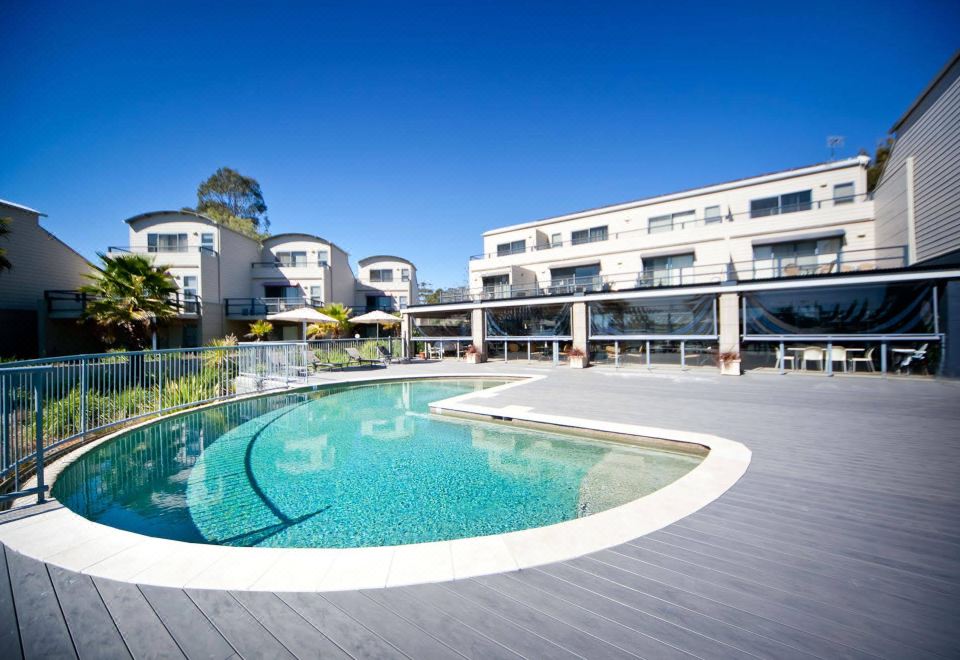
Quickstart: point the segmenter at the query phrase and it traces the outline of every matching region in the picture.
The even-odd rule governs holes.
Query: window
[[[393,282],[393,271],[389,269],[370,269],[370,282]]]
[[[833,201],[835,205],[848,203],[852,203],[854,200],[854,182],[848,182],[846,183],[838,184],[834,185],[833,192]]]
[[[197,313],[197,293],[198,277],[193,275],[183,277],[182,295],[183,297],[183,311],[186,313]]]
[[[302,295],[301,289],[297,286],[264,285],[265,298],[271,298],[282,299],[288,301],[296,301],[301,299]]]
[[[562,233],[552,233],[550,240],[550,246],[553,248],[558,247],[562,245]]]
[[[311,302],[315,304],[321,304],[323,299],[323,286],[313,285],[310,288],[310,294]]]
[[[672,231],[675,229],[681,229],[687,224],[695,221],[695,211],[686,211],[648,218],[648,233],[656,233]]]
[[[713,224],[722,222],[722,216],[721,207],[718,205],[706,207],[704,211],[704,220],[705,224]]]
[[[643,283],[648,286],[667,286],[678,285],[692,282],[694,259],[694,253],[672,255],[659,257],[643,258]]]
[[[306,267],[307,263],[307,252],[278,252],[276,255],[276,259],[281,266],[290,267]]]
[[[752,200],[750,213],[752,218],[809,210],[812,208],[812,194],[810,190],[784,194],[779,196]]]
[[[405,269],[401,269],[401,281],[404,282],[409,282],[410,280],[410,269],[404,268]]]
[[[393,298],[389,296],[366,296],[366,304],[368,311],[376,310],[391,311],[393,308]]]
[[[201,249],[209,251],[214,251],[214,233],[201,233]]]
[[[574,245],[607,240],[608,236],[608,226],[601,226],[585,230],[575,231],[571,233],[571,243]]]
[[[755,277],[777,277],[819,273],[823,270],[831,272],[842,248],[843,238],[838,236],[826,238],[768,244],[753,246]]]
[[[506,256],[525,252],[526,248],[526,243],[524,239],[507,243],[499,244],[497,246],[497,256]]]
[[[555,268],[550,268],[552,293],[571,293],[575,291],[591,291],[599,289],[601,283],[600,272],[600,264],[590,264],[571,267]]]
[[[320,267],[329,266],[329,255],[328,251],[324,250],[318,250],[317,255],[317,265]]]
[[[402,296],[402,295],[398,297],[398,303],[399,309],[406,309],[408,305],[408,297],[406,296]]]
[[[148,252],[186,252],[188,249],[187,233],[181,234],[147,234],[148,248]]]

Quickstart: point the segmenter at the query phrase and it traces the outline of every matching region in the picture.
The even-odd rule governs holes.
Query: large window
[[[265,298],[277,298],[292,301],[298,300],[302,298],[302,290],[297,286],[273,285],[264,285]]]
[[[486,276],[482,277],[483,295],[485,299],[496,298],[506,298],[510,297],[511,288],[510,285],[510,278],[508,274],[497,274],[499,275]]]
[[[148,248],[148,252],[158,253],[179,252],[186,252],[188,249],[188,236],[186,233],[178,234],[161,234],[151,233],[147,235]]]
[[[773,197],[751,200],[751,217],[754,218],[808,210],[812,209],[812,190],[806,190]]]
[[[491,308],[486,313],[488,337],[570,337],[570,304],[554,305],[538,305]]]
[[[672,231],[675,229],[682,229],[686,225],[695,222],[695,211],[692,210],[648,218],[648,233],[656,233]]]
[[[375,310],[392,311],[394,306],[393,298],[390,296],[382,296],[368,295],[366,298],[366,306],[368,311]]]
[[[848,203],[852,203],[854,200],[854,192],[855,190],[853,182],[849,182],[845,183],[834,185],[833,192],[833,201],[835,205]]]
[[[413,316],[413,332],[414,336],[435,337],[471,337],[471,312],[432,312]]]
[[[601,285],[600,270],[600,263],[569,267],[555,268],[550,268],[552,293],[572,293],[576,291],[590,291],[597,290]]]
[[[371,269],[369,272],[371,282],[393,282],[393,271],[390,269]]]
[[[526,248],[526,244],[525,240],[517,240],[519,241],[514,241],[497,245],[497,256],[506,256],[525,252]]]
[[[304,251],[297,251],[293,252],[276,252],[276,259],[280,266],[289,267],[307,267],[307,253]]]
[[[929,284],[877,284],[837,287],[816,287],[783,291],[763,291],[744,294],[746,323],[745,335],[846,335],[863,334],[880,335],[933,333],[935,329],[932,293]]]
[[[571,235],[571,243],[575,245],[607,240],[608,236],[608,226],[601,226],[583,230],[573,231]]]
[[[843,238],[837,237],[789,242],[783,242],[754,246],[754,269],[757,277],[778,277],[819,273],[817,271],[830,272],[837,266],[836,261],[842,248]]]
[[[695,258],[693,253],[643,258],[643,284],[647,286],[674,286],[692,282]]]
[[[594,302],[589,304],[590,336],[634,336],[638,337],[663,335],[680,336],[715,336],[717,332],[713,296],[685,296],[660,299]]]

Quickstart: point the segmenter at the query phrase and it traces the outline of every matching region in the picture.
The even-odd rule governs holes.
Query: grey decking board
[[[54,587],[69,631],[80,659],[116,659],[131,658],[131,654],[117,628],[116,624],[101,599],[97,590],[89,576],[82,575],[51,565],[48,571]]]
[[[93,577],[93,582],[125,641],[132,655],[139,660],[147,660],[184,657],[183,652],[159,617],[138,588],[134,585]]]
[[[35,658],[69,658],[77,655],[45,564],[36,561],[14,552],[7,551],[7,564],[17,616],[23,655],[28,660]]]
[[[228,641],[241,657],[266,657],[278,659],[293,659],[295,656],[264,628],[259,621],[228,592],[209,590],[186,590],[186,593],[207,618]]]
[[[476,605],[437,585],[421,585],[414,587],[403,587],[402,591],[423,603],[444,612],[475,629],[487,636],[495,639],[518,654],[526,657],[577,658],[574,653],[522,628],[482,607]]]
[[[23,654],[18,626],[17,614],[13,596],[7,564],[6,555],[10,551],[5,547],[0,546],[0,650],[4,656],[12,658],[20,658]]]
[[[211,660],[220,660],[229,657],[237,652],[209,620],[205,616],[183,590],[143,585],[140,589],[147,601],[162,620],[186,656],[191,659],[207,658]]]
[[[378,589],[363,592],[364,596],[390,610],[397,615],[425,631],[466,657],[496,660],[515,660],[521,657],[509,649],[448,615],[403,594],[397,589]]]
[[[673,590],[664,587],[643,591],[615,583],[609,583],[596,575],[565,565],[552,565],[542,570],[543,576],[538,579],[538,586],[578,603],[591,603],[587,607],[621,623],[634,627],[696,655],[710,657],[715,649],[723,646],[761,655],[777,656],[786,654],[830,657],[842,656],[846,649],[831,648],[832,655],[824,656],[823,651],[829,645],[820,640],[811,640],[808,635],[796,634],[772,623],[760,621],[735,609],[710,603],[686,594],[677,599]],[[772,631],[778,636],[768,635]]]
[[[344,591],[324,594],[324,598],[363,626],[382,638],[389,641],[403,653],[412,658],[463,658],[464,656],[413,624],[397,615],[391,610],[379,604],[356,591]]]
[[[277,640],[299,658],[319,657],[349,659],[349,655],[292,609],[275,594],[267,592],[230,592]]]
[[[625,660],[638,656],[608,642],[601,637],[596,636],[521,602],[502,597],[498,592],[491,590],[474,580],[459,580],[442,586],[473,602],[508,619],[513,623],[553,642],[558,645],[584,657],[618,658]]]
[[[356,621],[319,594],[311,593],[282,593],[277,595],[289,606],[352,657],[358,659],[406,657],[398,647],[388,642]]]

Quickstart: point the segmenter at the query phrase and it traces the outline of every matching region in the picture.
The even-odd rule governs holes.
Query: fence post
[[[44,459],[43,436],[43,397],[45,381],[45,371],[36,371],[32,375],[35,411],[35,458],[38,503],[43,503],[45,499],[44,492],[45,488],[44,481]]]
[[[81,436],[85,436],[87,429],[87,380],[88,376],[87,371],[87,358],[81,358],[80,401],[80,413],[81,417],[80,424],[80,428]]]

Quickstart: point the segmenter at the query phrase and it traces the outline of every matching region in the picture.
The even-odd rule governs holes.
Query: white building
[[[417,303],[418,286],[415,266],[409,261],[400,257],[387,255],[377,255],[362,259],[358,262],[359,268],[355,293],[354,309],[367,311],[378,310],[390,311],[404,309],[409,305]]]
[[[903,265],[903,246],[877,251],[874,234],[874,206],[866,192],[867,157],[861,157],[788,170],[490,230],[483,235],[483,254],[470,259],[470,293],[486,299],[694,284],[817,273],[822,274]]]

